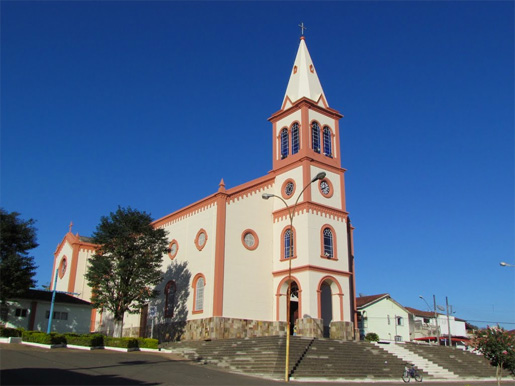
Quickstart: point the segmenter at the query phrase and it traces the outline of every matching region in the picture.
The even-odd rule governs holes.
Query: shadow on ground
[[[16,369],[1,370],[0,374],[0,384],[3,385],[156,385],[159,383],[149,383],[117,376],[115,375],[89,375],[74,371],[60,369],[38,368],[22,368]]]

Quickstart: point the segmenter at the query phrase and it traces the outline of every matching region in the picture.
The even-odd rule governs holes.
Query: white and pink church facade
[[[358,338],[352,228],[346,209],[344,173],[341,162],[339,121],[343,116],[329,106],[305,43],[302,36],[281,109],[268,118],[272,125],[273,168],[267,175],[229,189],[221,181],[217,192],[199,201],[156,220],[152,225],[167,230],[171,251],[162,260],[163,281],[159,288],[160,293],[139,315],[125,315],[123,335],[158,336],[162,341],[176,339],[195,340],[253,336],[281,335],[287,332],[287,291],[290,277],[292,290],[290,306],[291,332],[301,336],[322,337],[351,340]],[[57,290],[77,293],[80,298],[90,301],[91,292],[84,277],[89,259],[96,247],[89,239],[72,233],[70,228],[54,254],[54,271],[58,271]],[[105,332],[111,328],[109,314],[95,309],[91,316],[91,330]],[[291,228],[289,215],[297,200]],[[326,173],[323,179],[311,182],[321,172]],[[263,194],[278,196],[264,200]]]

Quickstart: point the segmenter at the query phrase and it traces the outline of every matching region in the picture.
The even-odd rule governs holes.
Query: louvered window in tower
[[[326,126],[323,129],[323,137],[324,151],[324,155],[329,156],[327,157],[332,157],[331,132],[330,128]]]
[[[285,128],[281,130],[281,136],[280,134],[281,142],[281,159],[283,159],[287,157],[288,155],[288,141],[288,132],[287,128]]]
[[[312,140],[312,147],[315,152],[320,153],[320,130],[319,126],[317,122],[313,122],[311,126]]]
[[[284,233],[284,254],[285,258],[291,258],[294,254],[293,234],[291,229],[287,229]]]
[[[293,124],[291,132],[292,142],[292,155],[298,153],[299,149],[299,126],[296,122],[295,124]]]
[[[330,228],[325,228],[323,232],[323,235],[324,257],[328,258],[332,258],[334,256],[333,247],[333,236],[332,232]]]

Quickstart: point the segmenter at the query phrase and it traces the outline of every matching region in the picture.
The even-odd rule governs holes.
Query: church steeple
[[[326,98],[308,50],[306,45],[304,35],[300,39],[300,43],[290,77],[282,105],[282,110],[292,105],[298,100],[305,97],[313,101],[318,104],[321,100],[319,98],[323,97],[324,106],[328,107]]]
[[[281,108],[269,118],[273,125],[273,168],[276,170],[288,167],[302,160],[310,159],[321,164],[341,168],[341,162],[339,131],[339,119],[343,117],[339,112],[329,107],[323,90],[303,36],[302,35]]]

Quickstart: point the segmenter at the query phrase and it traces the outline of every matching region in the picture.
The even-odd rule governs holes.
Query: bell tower
[[[340,167],[341,161],[339,134],[339,119],[343,117],[339,112],[329,107],[328,103],[306,45],[304,36],[302,35],[297,53],[281,108],[268,119],[273,125],[273,170],[278,171],[304,158],[308,157],[315,161],[335,167]]]

